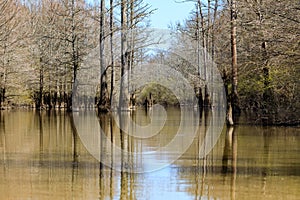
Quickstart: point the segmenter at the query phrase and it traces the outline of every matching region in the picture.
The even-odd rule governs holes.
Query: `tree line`
[[[188,19],[183,23],[178,23],[175,28],[184,34],[188,34],[207,52],[222,74],[228,102],[228,109],[237,115],[242,110],[254,114],[257,122],[283,124],[299,124],[300,108],[299,100],[300,98],[299,89],[300,71],[299,24],[300,6],[298,1],[294,0],[289,1],[273,0],[209,0],[205,1],[197,0],[185,0],[182,2],[194,2],[195,8]],[[204,74],[208,72],[210,67],[209,64],[204,64]],[[207,61],[207,56],[204,52],[202,60]],[[233,116],[231,123],[236,120]]]
[[[131,68],[138,58],[139,49],[138,44],[142,42],[144,36],[140,36],[143,29],[148,26],[147,16],[152,12],[149,5],[140,0],[128,0],[118,1],[110,0],[107,6],[105,0],[90,2],[82,0],[43,0],[31,1],[5,0],[0,3],[0,55],[1,59],[0,68],[0,83],[1,88],[0,97],[1,106],[10,105],[34,104],[37,109],[45,108],[50,109],[54,107],[72,109],[72,97],[77,91],[76,78],[84,60],[95,48],[99,48],[99,65],[101,80],[97,91],[98,95],[94,100],[101,111],[107,111],[110,106],[110,100],[113,93],[116,77],[115,73],[119,71],[122,75]],[[91,101],[92,96],[85,96],[86,100]],[[128,34],[138,28],[141,33],[137,31],[132,34]],[[108,69],[110,73],[108,81]]]
[[[150,5],[141,0],[101,0],[97,1],[71,0],[38,0],[34,1],[2,0],[0,4],[0,97],[1,108],[10,105],[30,105],[34,104],[37,109],[45,108],[50,109],[54,107],[72,109],[72,95],[76,94],[77,86],[75,81],[85,59],[93,49],[98,49],[99,55],[99,81],[96,97],[87,95],[82,97],[81,101],[85,103],[90,102],[95,103],[100,111],[108,112],[111,108],[111,101],[117,90],[121,93],[119,100],[125,108],[136,102],[127,89],[123,89],[130,80],[130,71],[139,63],[146,62],[163,62],[181,71],[184,75],[190,64],[167,52],[159,52],[151,56],[145,53],[149,18],[154,11]],[[206,83],[214,77],[213,65],[216,65],[223,78],[228,104],[228,121],[232,124],[236,120],[234,116],[242,110],[250,113],[254,113],[256,118],[267,123],[288,124],[299,124],[300,91],[299,84],[300,77],[299,68],[299,22],[300,6],[298,0],[283,1],[279,0],[183,0],[181,4],[188,1],[194,3],[195,7],[185,21],[172,26],[171,30],[177,33],[177,44],[173,48],[184,48],[189,49],[185,43],[186,38],[196,42],[193,51],[198,53],[194,57],[197,63],[198,69],[189,78],[195,89],[198,105],[202,107],[212,107],[211,102],[216,96]],[[121,85],[114,85],[119,80]],[[162,89],[156,92],[161,94]],[[124,77],[127,71],[128,76]]]

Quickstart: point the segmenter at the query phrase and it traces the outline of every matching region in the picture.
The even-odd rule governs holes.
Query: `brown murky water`
[[[200,141],[203,139],[209,117],[203,117],[194,125],[199,127],[199,132],[188,150],[179,159],[163,169],[145,173],[132,173],[130,168],[123,172],[101,165],[85,148],[72,126],[70,115],[63,112],[39,113],[28,111],[3,111],[0,115],[0,199],[139,199],[160,200],[171,199],[181,200],[191,199],[300,199],[300,129],[293,127],[263,127],[240,125],[233,130],[224,128],[213,150],[204,159],[199,155]],[[163,145],[168,143],[178,130],[180,111],[175,109],[168,109],[168,118],[160,134],[144,140],[128,139],[127,144],[131,151],[142,151],[156,148],[158,144]],[[112,122],[110,116],[106,115],[100,118],[103,127],[107,127],[108,135],[116,145],[122,145],[122,138],[119,130]],[[149,124],[149,116],[142,110],[138,110],[131,117],[141,125]],[[153,162],[162,161],[169,159],[168,152],[164,152],[161,156],[157,155]],[[134,163],[144,159],[131,157]],[[115,157],[115,162],[120,158]]]

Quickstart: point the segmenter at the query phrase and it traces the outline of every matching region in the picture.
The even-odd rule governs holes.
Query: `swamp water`
[[[115,156],[109,145],[103,143],[101,156],[107,156],[115,168],[122,167],[127,170],[116,170],[101,164],[87,150],[74,127],[80,126],[80,116],[89,117],[93,112],[79,113],[76,120],[69,114],[62,112],[41,113],[29,111],[1,111],[0,116],[0,199],[125,199],[139,199],[159,200],[174,199],[178,200],[203,199],[299,199],[300,195],[300,129],[296,127],[267,127],[244,125],[240,125],[231,130],[224,127],[212,151],[206,157],[201,156],[201,144],[209,126],[213,126],[209,115],[196,120],[191,118],[184,119],[193,121],[191,128],[198,128],[196,136],[186,152],[171,164],[161,169],[143,173],[133,173],[135,164],[143,162],[143,153],[138,156]],[[132,137],[126,137],[125,142],[120,130],[109,115],[104,115],[100,117],[99,121],[108,138],[114,145],[128,148],[130,152],[136,151],[141,152],[155,151],[157,147],[167,145],[178,132],[180,121],[180,109],[167,109],[168,118],[159,134],[139,140]],[[133,120],[151,130],[156,130],[158,126],[144,110],[138,110],[128,115]],[[146,164],[168,163],[174,152],[164,152],[156,155]],[[93,129],[95,124],[91,124],[89,128]],[[179,149],[181,145],[179,141],[177,145]]]

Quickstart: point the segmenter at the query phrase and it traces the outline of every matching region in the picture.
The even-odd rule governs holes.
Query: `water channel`
[[[142,139],[127,135],[120,131],[114,118],[110,115],[102,115],[97,119],[109,142],[101,144],[100,157],[106,157],[106,164],[101,164],[89,151],[78,132],[87,129],[81,129],[79,124],[93,121],[88,119],[93,115],[93,111],[79,112],[75,117],[68,113],[55,111],[51,113],[19,110],[5,111],[0,112],[0,199],[122,199],[127,200],[142,199],[157,200],[174,199],[178,200],[211,199],[300,199],[300,127],[253,126],[246,123],[242,123],[233,129],[223,127],[213,149],[205,156],[201,155],[202,142],[209,132],[209,127],[218,124],[211,113],[205,113],[199,118],[194,117],[186,118],[184,123],[191,123],[190,129],[196,130],[196,135],[188,148],[178,159],[174,159],[174,150],[157,153],[147,160],[147,152],[155,151],[159,147],[168,145],[178,132],[181,121],[182,112],[175,108],[166,109],[167,119],[159,133]],[[141,126],[146,126],[150,130],[156,130],[160,126],[144,109],[139,109],[126,115]],[[111,144],[121,148],[126,148],[131,152],[142,152],[139,154],[119,155],[112,150]],[[135,173],[137,167],[158,166],[142,173]],[[179,151],[183,151],[185,137],[175,143]],[[88,125],[89,130],[97,130],[97,123],[92,123]],[[156,164],[162,163],[170,163],[163,167]],[[128,126],[128,131],[135,127]]]

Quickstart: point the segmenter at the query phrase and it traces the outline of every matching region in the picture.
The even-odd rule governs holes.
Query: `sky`
[[[152,9],[157,9],[151,16],[151,27],[156,28],[163,29],[167,29],[170,24],[170,23],[174,24],[179,21],[181,22],[186,19],[187,19],[190,14],[190,13],[194,8],[194,4],[192,3],[177,3],[174,1],[181,1],[179,0],[144,0],[144,2],[150,4]]]

